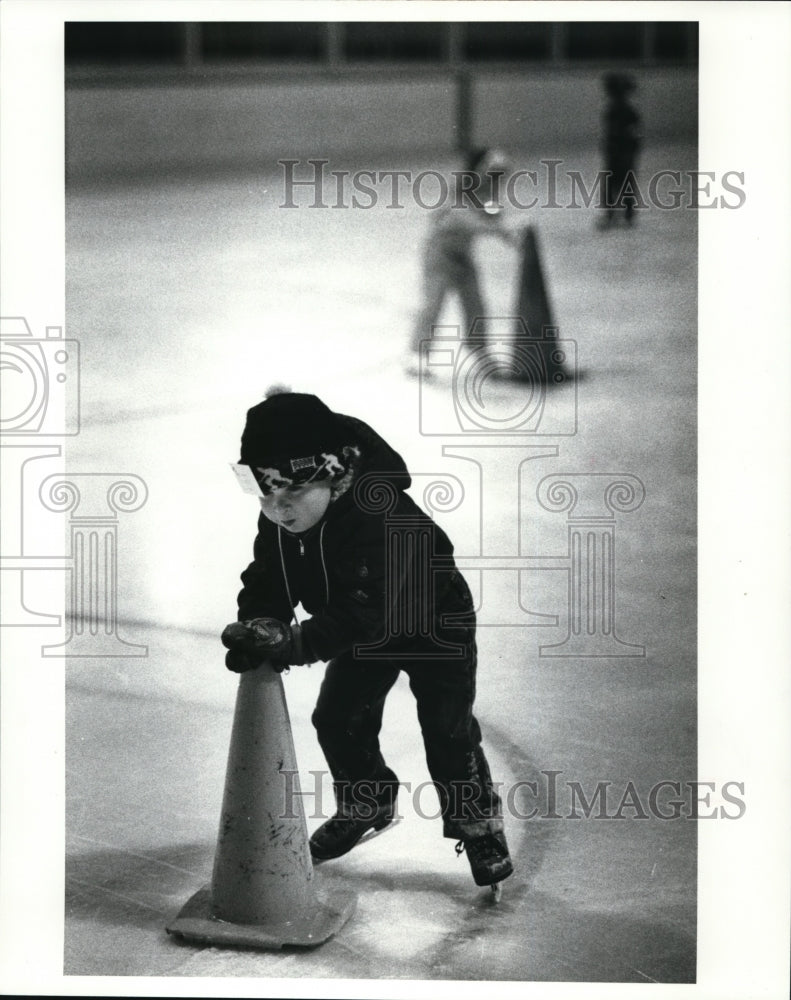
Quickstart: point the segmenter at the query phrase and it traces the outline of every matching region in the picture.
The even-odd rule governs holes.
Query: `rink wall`
[[[458,124],[458,88],[454,77],[439,74],[422,78],[384,76],[343,78],[234,80],[223,78],[193,82],[154,83],[143,79],[108,83],[86,80],[66,85],[66,164],[69,178],[254,167],[281,157],[446,153],[455,149]],[[549,71],[476,73],[470,88],[470,134],[474,144],[502,144],[512,149],[548,151],[597,142],[602,108],[601,67]],[[697,131],[697,70],[686,66],[634,70],[638,85],[635,101],[643,116],[646,141],[695,138]]]

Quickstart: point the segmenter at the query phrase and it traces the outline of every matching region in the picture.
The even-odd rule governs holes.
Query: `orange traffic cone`
[[[228,762],[220,827],[211,884],[196,892],[166,929],[170,934],[202,943],[259,948],[279,948],[285,945],[317,946],[339,931],[355,910],[356,896],[342,891],[322,899],[317,892],[297,774],[296,759],[281,675],[265,664],[240,676]]]

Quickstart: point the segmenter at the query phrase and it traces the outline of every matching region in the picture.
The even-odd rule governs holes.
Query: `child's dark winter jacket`
[[[238,597],[239,621],[268,616],[289,623],[298,602],[311,617],[301,624],[302,662],[327,661],[348,650],[364,660],[366,652],[356,647],[386,642],[394,658],[405,651],[436,650],[436,640],[460,643],[475,621],[468,586],[452,561],[453,547],[445,532],[404,492],[412,482],[403,459],[367,424],[353,417],[337,415],[344,430],[344,442],[360,450],[350,486],[330,504],[322,521],[302,536],[290,534],[261,515],[254,547],[254,560],[241,576],[243,588]],[[448,615],[465,615],[464,626],[450,626],[443,618]],[[424,555],[416,555],[409,538],[424,540]]]

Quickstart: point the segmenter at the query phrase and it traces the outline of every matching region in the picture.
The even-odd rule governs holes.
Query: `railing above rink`
[[[698,22],[545,22],[523,21],[495,22],[204,22],[80,22],[65,24],[65,64],[67,85],[80,86],[172,81],[216,83],[220,79],[368,76],[417,77],[455,72],[517,72],[532,68],[546,71],[585,68],[697,65],[698,58]]]

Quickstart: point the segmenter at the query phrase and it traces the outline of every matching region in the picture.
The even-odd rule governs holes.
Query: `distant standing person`
[[[603,116],[603,151],[607,178],[605,183],[606,213],[600,221],[601,228],[610,228],[617,220],[617,213],[622,210],[627,224],[631,225],[634,221],[635,195],[629,192],[637,187],[634,173],[641,144],[641,117],[628,98],[637,86],[630,75],[619,73],[608,73],[602,82],[608,99]]]
[[[422,301],[413,327],[411,349],[415,356],[419,356],[421,341],[430,338],[448,294],[455,293],[459,298],[463,314],[464,338],[468,340],[473,321],[478,318],[482,320],[475,329],[483,335],[485,331],[485,307],[481,292],[478,272],[472,252],[476,236],[491,234],[513,244],[516,237],[502,224],[502,207],[498,202],[497,175],[505,172],[508,160],[501,151],[482,147],[469,154],[463,173],[454,172],[456,183],[451,202],[433,211],[422,255]],[[416,363],[410,359],[408,370],[414,373]]]

